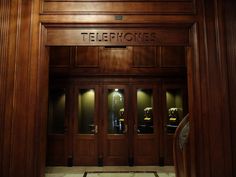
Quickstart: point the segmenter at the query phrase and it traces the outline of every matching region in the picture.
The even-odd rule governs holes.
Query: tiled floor
[[[126,166],[106,166],[102,167],[47,167],[45,177],[84,177],[84,173],[87,172],[134,172],[138,171],[143,172],[148,172],[153,171],[157,172],[158,176],[161,177],[175,177],[174,171],[174,167],[172,166],[166,166],[162,167],[156,166],[136,166],[132,167]],[[96,173],[94,173],[93,177],[99,177],[99,175],[96,176]],[[117,176],[117,173],[114,173],[113,177]],[[137,175],[140,176],[140,175],[141,174]],[[146,177],[146,176],[147,175],[143,176]]]

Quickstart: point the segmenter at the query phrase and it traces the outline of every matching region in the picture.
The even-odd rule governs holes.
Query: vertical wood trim
[[[0,176],[8,177],[13,176],[23,177],[28,176],[35,176],[35,158],[34,154],[35,128],[35,112],[36,106],[33,106],[36,98],[35,93],[35,82],[37,81],[35,77],[36,70],[35,69],[37,65],[35,65],[37,54],[34,52],[38,50],[37,41],[32,46],[32,35],[36,41],[39,39],[32,34],[32,15],[39,16],[39,14],[33,14],[32,10],[33,4],[40,0],[34,0],[30,1],[26,0],[11,0],[13,1],[4,0],[0,2],[1,11],[0,32],[1,37],[0,46],[1,44],[0,55],[1,60],[0,65],[0,77],[1,81],[0,86],[0,101],[1,105],[0,112],[0,124],[1,128],[0,137]],[[36,24],[35,29],[38,29],[38,21],[33,24]]]
[[[203,46],[202,39],[199,44],[201,45],[200,52],[202,56],[200,59],[201,63],[201,72],[200,79],[201,83],[202,113],[200,118],[202,123],[201,127],[197,130],[203,132],[202,144],[203,143],[196,153],[196,154],[203,153],[204,158],[197,161],[200,174],[198,176],[214,177],[227,176],[231,176],[231,165],[230,143],[229,122],[227,86],[227,67],[225,61],[225,59],[222,54],[224,52],[223,45],[221,45],[222,40],[219,33],[222,29],[220,18],[221,10],[217,0],[203,0],[202,3],[203,6],[201,15],[203,20],[200,24],[200,38],[205,40]],[[204,170],[201,170],[200,166],[204,166]]]
[[[226,58],[228,69],[228,84],[229,88],[230,118],[230,122],[231,138],[232,144],[231,142],[232,158],[232,162],[233,172],[233,176],[236,177],[236,167],[235,169],[236,161],[236,128],[235,130],[236,124],[236,118],[235,114],[236,106],[235,97],[236,99],[236,91],[235,93],[236,87],[236,47],[235,49],[236,43],[236,32],[235,34],[236,28],[236,23],[235,21],[236,17],[236,13],[235,9],[236,5],[236,1],[232,0],[222,0],[221,3],[223,4],[222,7],[224,7],[224,15],[223,13],[224,19],[225,30],[224,32],[225,36],[226,54]]]
[[[16,49],[14,58],[15,58],[14,68],[15,72],[14,74],[13,101],[12,122],[12,126],[11,151],[9,172],[9,176],[16,176],[20,177],[27,176],[28,173],[32,176],[34,169],[32,166],[34,162],[28,163],[28,157],[32,155],[33,144],[29,141],[30,137],[34,136],[33,130],[34,124],[30,125],[30,121],[32,117],[30,109],[34,110],[34,107],[30,107],[34,100],[34,98],[30,98],[30,80],[31,76],[30,71],[31,67],[30,64],[31,60],[30,53],[32,48],[31,41],[32,37],[31,33],[32,1],[22,0],[18,0],[16,3],[17,7],[16,24],[16,32],[15,45]],[[27,132],[28,128],[31,128],[30,132]]]
[[[231,176],[233,175],[232,168],[233,170],[232,161],[232,150],[230,145],[231,145],[231,134],[230,110],[230,106],[229,87],[228,82],[229,84],[228,72],[227,57],[226,53],[225,34],[224,19],[223,15],[224,11],[223,6],[223,0],[217,0],[215,4],[215,15],[216,21],[215,19],[216,39],[216,49],[218,56],[218,60],[220,73],[220,77],[222,84],[220,84],[220,90],[222,94],[222,96],[220,102],[224,102],[223,107],[224,111],[221,114],[221,126],[224,131],[222,131],[222,142],[224,155],[224,159],[223,163],[225,171],[224,174],[226,176]],[[234,14],[236,14],[234,9],[233,9]],[[234,4],[234,8],[236,4]],[[232,129],[233,131],[233,126]]]
[[[189,165],[190,169],[188,169],[191,175],[189,176],[194,177],[196,177],[196,162],[195,164],[196,159],[195,152],[196,154],[195,146],[196,148],[195,139],[195,131],[196,133],[195,127],[195,123],[194,118],[197,118],[193,116],[194,107],[196,107],[193,104],[193,75],[192,71],[193,67],[193,63],[197,58],[197,56],[194,56],[194,49],[196,47],[194,43],[192,43],[191,47],[188,47],[187,50],[187,63],[186,61],[187,66],[188,84],[187,89],[188,87],[188,105],[190,116],[189,115],[190,128],[189,137],[189,141],[190,155],[189,153],[190,158]],[[191,30],[190,31],[190,38],[193,38],[193,40],[196,40],[196,25],[193,25]],[[196,52],[198,50],[196,49],[195,49]]]
[[[31,15],[29,20],[30,22],[30,27],[29,36],[31,37],[29,43],[29,50],[28,48],[29,56],[29,94],[27,100],[28,98],[29,107],[28,114],[27,135],[27,146],[26,151],[27,149],[26,163],[25,165],[26,171],[25,175],[27,176],[31,176],[35,177],[38,175],[37,172],[37,150],[38,144],[36,144],[38,137],[36,133],[37,122],[36,118],[37,118],[36,114],[37,108],[37,80],[39,53],[39,45],[40,47],[39,40],[39,6],[40,0],[32,0],[32,2],[29,7],[31,10]],[[33,107],[31,106],[34,105]]]
[[[5,115],[6,97],[6,88],[7,76],[8,60],[9,40],[9,36],[10,16],[10,1],[8,0],[2,0],[0,3],[1,10],[0,11],[0,59],[1,59],[0,64],[0,106],[0,155],[0,176],[3,176],[3,158],[4,150],[3,152],[4,134]]]
[[[37,108],[35,118],[36,116],[36,125],[38,125],[36,128],[36,136],[37,140],[36,144],[37,148],[37,160],[37,177],[43,177],[45,176],[45,172],[46,152],[46,138],[47,140],[46,133],[47,121],[46,116],[47,118],[48,92],[48,83],[49,63],[49,59],[48,52],[45,46],[47,38],[47,30],[41,23],[40,26],[40,43],[39,52],[40,50],[38,61],[38,69],[39,69],[37,73],[37,100],[36,105],[41,105],[41,106]]]

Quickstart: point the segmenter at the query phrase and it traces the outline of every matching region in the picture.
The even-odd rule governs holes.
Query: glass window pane
[[[168,114],[167,123],[167,132],[170,133],[174,133],[180,121],[182,120],[183,116],[183,101],[181,89],[169,89],[168,91],[167,89],[166,96],[167,110]]]
[[[65,93],[65,89],[59,88],[57,89],[51,89],[49,92],[49,106],[48,125],[48,132],[51,133],[64,134],[64,129],[65,111],[65,102],[66,98]]]
[[[108,133],[111,134],[123,134],[125,129],[124,124],[125,120],[124,113],[124,90],[122,89],[109,89],[108,92]]]
[[[138,128],[137,132],[140,134],[154,133],[153,132],[153,114],[152,110],[153,104],[153,96],[152,89],[138,89],[137,92],[137,113],[138,121],[137,119],[138,124]]]
[[[83,134],[91,134],[95,133],[94,117],[95,103],[95,93],[94,89],[81,89],[79,90],[78,101],[78,133]]]

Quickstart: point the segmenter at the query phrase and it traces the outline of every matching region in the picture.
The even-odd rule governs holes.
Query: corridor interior
[[[132,46],[122,47],[74,46],[66,46],[56,47],[48,47],[50,65],[49,80],[49,96],[46,169],[45,177],[143,177],[174,177],[173,156],[173,138],[176,127],[187,112],[186,65],[186,46],[146,46],[138,47]],[[160,60],[169,62],[167,67],[159,67]],[[97,62],[93,63],[95,57]]]

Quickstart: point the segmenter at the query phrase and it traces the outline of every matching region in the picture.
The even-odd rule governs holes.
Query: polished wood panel
[[[49,56],[50,60],[49,61],[49,65],[52,67],[69,67],[71,63],[71,49],[72,51],[71,47],[50,47],[49,50],[50,50],[49,52]]]
[[[94,15],[60,15],[60,18],[58,18],[58,15],[42,15],[44,14],[40,15],[40,19],[43,24],[48,24],[56,26],[58,26],[58,24],[74,24],[72,25],[79,24],[110,24],[116,25],[125,24],[130,24],[128,25],[137,24],[147,25],[152,24],[160,24],[160,26],[164,26],[168,25],[179,26],[175,24],[179,24],[187,26],[191,26],[194,22],[198,21],[196,16],[182,15],[177,15],[179,16],[173,15],[127,15],[123,17],[126,17],[121,20],[123,21],[117,20],[116,21],[116,16],[109,14],[111,15],[104,15],[98,14]]]
[[[58,2],[50,1],[44,1],[42,5],[42,13],[47,14],[193,14],[195,10],[194,11],[194,6],[193,2],[189,1],[169,2],[168,3],[155,1],[149,2],[142,2],[114,1],[112,3],[108,1],[101,2],[97,2],[93,1],[94,2],[76,1],[56,1]]]
[[[126,135],[108,135],[106,139],[105,138],[104,151],[104,165],[128,165],[128,142],[126,137],[124,136]]]
[[[101,72],[103,73],[110,72],[108,73],[115,72],[124,72],[122,73],[129,71],[130,67],[131,69],[132,61],[132,47],[123,47],[117,46],[119,47],[114,46],[116,47],[100,47],[99,50],[99,57],[101,65]]]
[[[0,176],[1,176],[7,175],[6,170],[4,175],[4,168],[8,168],[6,164],[9,164],[9,150],[10,142],[9,144],[10,136],[9,138],[10,133],[10,129],[9,129],[9,133],[4,130],[10,128],[10,122],[10,118],[6,119],[5,112],[6,114],[6,99],[8,95],[6,95],[7,81],[7,72],[9,57],[10,54],[8,52],[9,48],[9,44],[10,16],[10,9],[11,5],[10,1],[4,0],[0,2],[1,9],[0,14],[1,17],[0,22],[0,56],[1,60],[0,65],[0,105],[1,103],[0,110],[0,162]],[[9,96],[8,99],[12,99]],[[9,79],[13,79],[12,77]],[[5,146],[4,148],[4,144],[6,144]]]
[[[76,47],[76,51],[75,66],[82,67],[99,67],[99,49],[98,47],[84,46],[85,47],[81,46],[80,47]]]
[[[134,164],[137,165],[157,165],[159,161],[159,157],[158,154],[159,150],[158,141],[158,135],[137,135],[136,140],[135,138],[134,153]]]
[[[90,75],[97,76],[95,75],[113,74],[113,75],[122,73],[122,75],[146,75],[155,73],[156,77],[163,74],[168,75],[177,75],[181,76],[186,74],[186,66],[178,65],[174,62],[172,60],[180,59],[181,61],[186,59],[183,53],[185,47],[173,46],[170,48],[181,48],[182,52],[171,50],[174,56],[170,56],[169,52],[162,52],[162,58],[171,58],[166,62],[169,62],[169,66],[173,63],[172,67],[160,67],[161,55],[161,47],[157,46],[107,46],[103,47],[93,46],[77,46],[75,51],[74,48],[76,47],[64,47],[56,46],[52,47],[49,47],[49,50],[54,50],[54,53],[60,56],[48,59],[51,61],[50,68],[50,73],[57,77],[64,75],[83,76]],[[67,66],[60,63],[67,63],[70,54],[70,64]]]
[[[73,155],[74,163],[75,166],[82,165],[91,165],[96,166],[98,163],[98,142],[97,137],[94,137],[94,135],[75,135],[74,140],[74,151]]]
[[[157,56],[156,52],[157,54],[159,50],[158,50],[159,48],[154,47],[156,46],[150,47],[143,46],[141,47],[133,47],[133,66],[136,67],[156,67],[157,61],[158,54]]]
[[[194,129],[201,133],[202,136],[196,136],[197,140],[196,154],[204,152],[204,156],[197,155],[197,161],[203,163],[201,164],[207,168],[204,170],[199,168],[198,176],[232,176],[231,162],[232,158],[230,154],[231,150],[229,145],[230,141],[230,130],[229,113],[228,106],[229,108],[227,81],[227,65],[224,56],[224,36],[220,37],[223,33],[221,24],[223,23],[221,16],[222,10],[221,2],[216,1],[206,0],[204,3],[203,15],[204,19],[204,24],[200,24],[199,29],[199,34],[198,38],[199,44],[199,57],[197,61],[193,61],[193,67],[198,63],[199,69],[194,75],[200,78],[200,82],[195,83],[196,77],[193,81],[198,88],[195,87],[194,102],[199,107],[195,107],[191,99],[192,105],[190,117],[194,120],[198,119],[200,120],[199,124],[194,124]],[[195,114],[199,114],[199,110],[201,112],[201,116],[197,118]],[[200,93],[198,93],[197,89],[200,89]],[[209,157],[205,157],[207,153]],[[217,111],[210,111],[215,110]]]
[[[47,161],[46,165],[51,166],[67,166],[67,150],[68,142],[66,142],[66,138],[65,135],[48,135],[47,146]]]
[[[230,118],[231,130],[232,143],[231,150],[232,148],[233,172],[233,176],[236,176],[236,168],[234,168],[236,163],[236,129],[233,127],[236,127],[236,120],[235,116],[236,104],[235,100],[236,96],[236,91],[235,93],[236,87],[236,74],[235,76],[236,70],[236,59],[235,61],[236,55],[236,47],[235,49],[236,41],[236,32],[235,34],[236,26],[235,21],[236,15],[236,11],[234,10],[236,6],[236,2],[231,0],[225,0],[224,3],[224,17],[226,37],[227,48],[226,49],[227,53],[228,73],[229,92],[230,98],[229,96],[230,106],[230,114],[231,120]]]
[[[152,45],[150,46],[159,45],[176,45],[181,46],[189,44],[188,26],[182,25],[184,26],[173,27],[169,26],[165,27],[160,27],[153,25],[148,26],[144,27],[140,27],[140,25],[133,25],[131,26],[127,25],[123,25],[115,26],[112,25],[108,28],[101,25],[92,26],[80,25],[72,25],[71,28],[64,28],[64,26],[57,25],[55,29],[55,25],[46,25],[47,32],[46,45],[51,46],[69,45],[96,46],[119,46]],[[111,27],[116,27],[115,29]]]
[[[167,135],[169,134],[165,134],[164,137],[164,164],[167,165],[173,165],[173,134],[171,135],[172,134]]]
[[[183,47],[182,47],[171,46],[167,47],[161,47],[161,58],[160,67],[185,67],[186,65],[186,54],[184,45]]]

